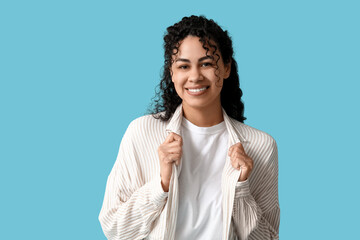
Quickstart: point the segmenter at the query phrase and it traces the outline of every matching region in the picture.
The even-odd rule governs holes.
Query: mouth
[[[187,92],[191,95],[200,95],[204,93],[210,86],[204,86],[206,87],[196,88],[185,88]]]

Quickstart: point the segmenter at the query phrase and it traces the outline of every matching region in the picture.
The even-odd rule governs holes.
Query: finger
[[[181,154],[182,152],[182,151],[181,147],[173,147],[175,148],[167,149],[167,152],[164,154]]]
[[[237,158],[244,159],[245,157],[245,156],[242,152],[233,150],[231,157],[235,159]]]
[[[246,159],[247,165],[250,170],[254,169],[253,168],[253,161],[250,159]]]
[[[234,164],[232,165],[236,167],[234,168],[244,167],[248,168],[250,164],[249,161],[248,162],[246,158],[238,157],[237,158],[233,158],[232,164]]]
[[[232,155],[234,152],[238,152],[241,153],[245,155],[245,152],[243,148],[240,143],[233,145],[232,151]]]
[[[180,158],[180,154],[170,154],[166,156],[164,160],[164,162],[168,163],[172,163],[178,161]]]
[[[230,156],[232,155],[234,151],[239,151],[245,153],[245,151],[241,143],[239,143],[241,142],[237,143],[231,146],[229,149],[228,155]]]
[[[234,146],[232,146],[229,148],[228,155],[231,156],[234,149]]]
[[[236,144],[235,144],[237,148],[241,149],[244,153],[245,151],[242,144],[240,142]]]
[[[174,133],[172,132],[170,132],[166,138],[164,142],[167,143],[168,143],[172,142]]]
[[[173,139],[176,141],[180,142],[182,146],[182,137],[180,135],[173,133]]]
[[[172,141],[174,142],[168,143],[164,146],[163,151],[166,153],[178,153],[182,151],[182,147],[180,142],[176,141]]]
[[[237,147],[233,149],[233,153],[236,152],[241,153],[239,154],[245,155],[245,151],[239,147],[237,145]]]
[[[252,163],[248,162],[249,161],[245,161],[243,162],[239,162],[240,167],[242,168],[244,173],[248,173],[247,172],[252,170]]]
[[[170,149],[171,148],[181,148],[181,143],[178,141],[174,141],[170,143],[165,144],[167,145],[165,146]]]
[[[231,163],[233,167],[234,168],[238,170],[239,170],[241,165],[240,164],[238,161],[234,160],[235,161],[231,161],[233,162]]]

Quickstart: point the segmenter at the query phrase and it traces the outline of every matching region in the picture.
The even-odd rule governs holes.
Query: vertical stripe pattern
[[[138,118],[131,122],[122,139],[116,161],[108,177],[106,187],[103,204],[99,216],[99,220],[104,233],[109,240],[120,239],[174,239],[178,207],[178,177],[181,171],[181,166],[174,166],[168,193],[164,192],[161,186],[160,169],[157,149],[164,141],[169,132],[174,132],[181,135],[182,104],[181,103],[169,121],[163,122],[148,115]],[[257,240],[278,239],[279,235],[280,211],[278,199],[278,157],[276,141],[268,134],[230,118],[223,109],[224,122],[229,133],[229,147],[241,141],[247,155],[253,159],[254,165],[250,178],[243,182],[237,182],[241,172],[232,167],[229,157],[226,158],[222,176],[223,223],[223,234],[222,239]]]

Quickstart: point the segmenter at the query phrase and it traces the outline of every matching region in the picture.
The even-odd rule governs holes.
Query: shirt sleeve
[[[270,240],[279,239],[280,209],[278,199],[278,155],[276,143],[274,139],[271,145],[270,145],[267,157],[264,162],[265,163],[260,171],[257,171],[257,174],[261,174],[261,176],[256,177],[256,183],[254,183],[256,190],[253,194],[251,193],[249,179],[245,181],[236,183],[233,213],[233,218],[237,234],[240,240]]]
[[[109,240],[122,239],[143,239],[150,233],[152,224],[159,216],[166,203],[168,193],[162,190],[160,174],[154,176],[150,182],[143,183],[141,173],[138,168],[139,161],[135,150],[133,136],[130,125],[125,133],[121,142],[118,155],[115,163],[108,177],[106,187],[103,204],[99,216],[99,220],[104,233]]]

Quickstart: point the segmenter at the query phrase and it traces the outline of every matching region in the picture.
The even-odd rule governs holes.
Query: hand
[[[172,132],[167,136],[167,137],[164,142],[164,143],[159,146],[158,151],[159,158],[160,162],[160,170],[161,182],[164,192],[168,192],[171,177],[172,171],[172,166],[174,162],[177,166],[180,164],[180,160],[182,155],[182,137]]]
[[[244,149],[241,143],[237,143],[237,144],[232,145],[229,149],[228,155],[230,156],[231,163],[234,168],[238,170],[241,168],[241,174],[238,181],[243,181],[247,180],[250,175],[251,172],[253,167],[253,160],[247,155],[246,154]]]

